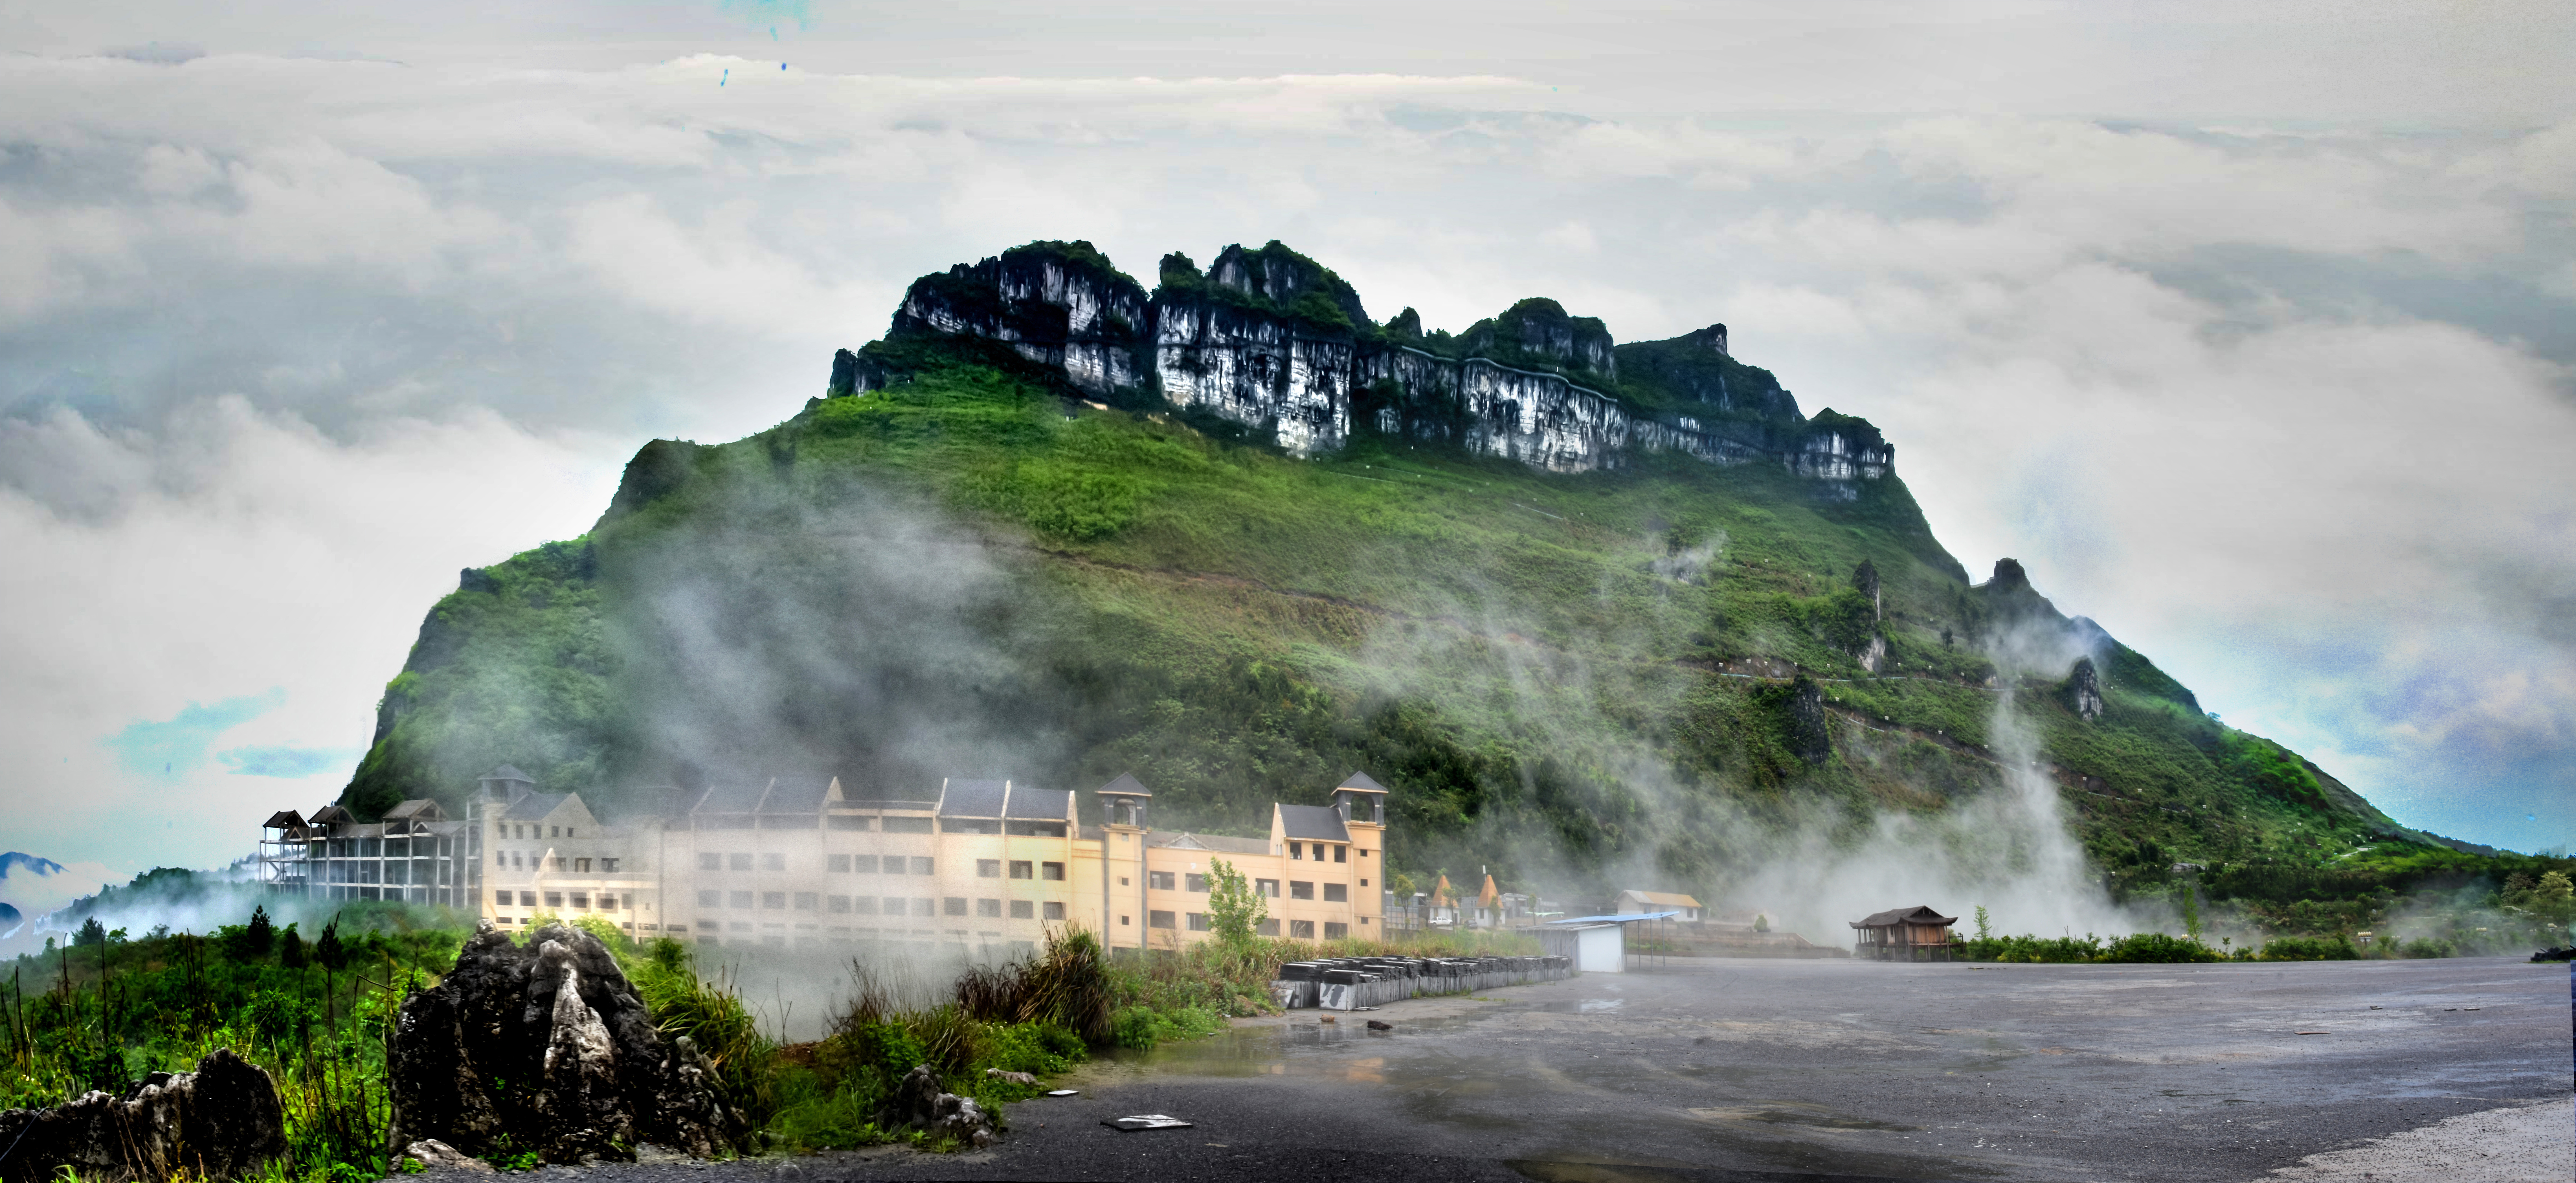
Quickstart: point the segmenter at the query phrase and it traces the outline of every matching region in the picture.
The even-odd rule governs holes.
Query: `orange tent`
[[[1449,882],[1444,874],[1439,877],[1430,902],[1432,906],[1454,906],[1454,900],[1451,894],[1452,890]]]
[[[1491,874],[1486,874],[1483,886],[1478,898],[1478,907],[1483,908],[1492,908],[1498,905],[1500,893]]]

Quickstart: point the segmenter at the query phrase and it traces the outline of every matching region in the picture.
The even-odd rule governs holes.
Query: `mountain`
[[[2009,558],[1980,583],[1939,544],[1896,470],[1893,447],[1862,417],[1800,408],[1771,373],[1733,357],[1723,325],[1664,341],[1616,343],[1603,323],[1530,298],[1458,334],[1427,332],[1412,309],[1374,324],[1349,283],[1285,246],[1227,247],[1207,269],[1169,254],[1150,292],[1086,243],[1038,242],[916,281],[881,339],[834,357],[824,394],[772,429],[728,444],[646,443],[592,532],[471,570],[431,609],[342,802],[368,817],[409,796],[459,803],[482,771],[508,761],[612,814],[667,800],[666,787],[837,775],[851,794],[915,795],[956,774],[1085,789],[1131,770],[1152,787],[1158,827],[1247,830],[1278,800],[1313,803],[1356,767],[1393,789],[1391,869],[1491,866],[1501,875],[1583,889],[1642,881],[1713,893],[1804,841],[1854,842],[1878,819],[1955,817],[2037,759],[2090,862],[2119,891],[2160,891],[2186,862],[2295,895],[2319,878],[2459,874],[2472,857],[2402,828],[2293,751],[2218,723],[2183,686],[2089,620],[2062,614]]]

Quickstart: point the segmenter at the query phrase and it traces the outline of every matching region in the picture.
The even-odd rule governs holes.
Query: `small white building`
[[[1624,923],[1611,921],[1549,924],[1537,930],[1547,954],[1568,957],[1578,972],[1593,973],[1622,973],[1625,967]]]
[[[1668,912],[1677,913],[1676,920],[1694,923],[1702,919],[1703,906],[1695,898],[1684,894],[1646,891],[1630,889],[1620,892],[1616,898],[1613,910],[1614,914],[1630,914]]]

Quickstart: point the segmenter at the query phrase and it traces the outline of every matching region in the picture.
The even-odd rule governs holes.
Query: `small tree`
[[[2197,898],[2196,886],[2187,882],[2184,886],[2184,893],[2181,903],[2182,920],[2188,936],[2194,942],[2200,941],[2203,929],[2203,922]]]
[[[1767,933],[1772,930],[1766,914],[1758,914],[1753,924],[1753,930],[1758,933]]]
[[[314,959],[328,971],[336,972],[344,968],[349,960],[348,950],[337,935],[336,917],[327,924],[314,945]]]
[[[1208,905],[1211,931],[1219,942],[1235,945],[1249,944],[1260,922],[1267,918],[1266,902],[1235,867],[1221,859],[1211,859],[1209,873],[1210,895]]]
[[[1985,941],[1990,939],[1990,920],[1988,909],[1981,904],[1974,907],[1974,924],[1977,941]]]
[[[280,965],[290,969],[301,969],[309,964],[305,942],[301,938],[295,923],[290,923],[279,935]]]
[[[243,944],[245,949],[254,956],[267,954],[275,943],[275,928],[263,905],[257,905],[243,933]]]
[[[85,921],[76,933],[72,942],[74,947],[83,947],[106,944],[107,939],[105,929],[97,918],[91,917]]]

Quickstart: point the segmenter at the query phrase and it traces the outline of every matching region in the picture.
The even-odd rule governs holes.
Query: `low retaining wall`
[[[1493,988],[1559,980],[1573,976],[1572,962],[1561,955],[1455,958],[1356,957],[1284,963],[1280,979],[1271,983],[1272,1002],[1284,1008],[1315,1008],[1348,1011],[1414,997],[1466,993]]]

